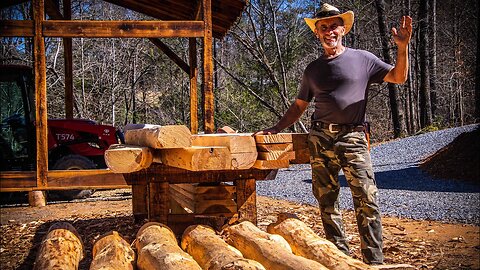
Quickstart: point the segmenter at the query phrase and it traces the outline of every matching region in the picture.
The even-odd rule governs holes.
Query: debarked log
[[[262,231],[252,223],[247,221],[245,221],[238,224],[226,228],[224,232],[227,236],[227,242],[237,248],[243,254],[245,258],[251,259],[260,262],[266,269],[287,270],[310,270],[328,269],[316,261],[310,260],[300,256],[294,255],[285,240],[281,236],[267,233]],[[286,242],[284,244],[279,244],[279,238],[282,242]]]
[[[110,146],[108,150],[106,150],[104,155],[105,161],[107,165],[113,172],[118,173],[129,173],[141,170],[147,168],[151,165],[154,160],[154,152],[152,148],[132,145],[119,144],[115,144]]]
[[[214,230],[210,227],[202,225],[192,225],[186,229],[182,237],[181,247],[195,259],[203,269],[214,270],[238,270],[247,269],[256,270],[265,269],[261,264],[255,261],[244,258],[240,251],[228,244],[216,234]]]
[[[173,149],[166,149],[158,150],[159,156],[163,164],[170,166],[193,171],[220,170],[227,170],[231,169],[231,156],[227,147],[205,147],[195,146],[193,147],[189,147]]]
[[[180,248],[174,234],[170,228],[163,224],[155,222],[149,222],[142,226],[138,232],[136,237],[137,261],[137,268],[141,270],[143,269],[147,270],[161,270],[188,269],[197,270],[201,269],[197,262],[187,253]]]
[[[104,235],[98,239],[95,243],[93,247],[92,253],[93,257],[92,262],[90,266],[90,270],[130,270],[134,268],[135,253],[128,242],[116,231],[112,231]]]
[[[157,149],[173,148],[190,147],[192,144],[191,132],[186,126],[180,125],[166,125],[166,126],[142,124],[130,124],[125,127],[125,143],[132,145],[145,146]]]
[[[64,222],[60,222],[52,225],[47,234],[41,243],[34,265],[34,270],[65,269],[65,270],[78,269],[79,263],[84,255],[83,243],[77,231],[70,223]]]
[[[361,261],[348,256],[342,252],[331,242],[319,236],[309,227],[303,222],[296,218],[289,217],[285,214],[279,214],[277,221],[278,222],[270,224],[267,228],[267,232],[280,235],[289,243],[294,254],[316,261],[324,265],[329,269],[338,270],[350,270],[354,269],[358,270],[365,269],[374,269]]]

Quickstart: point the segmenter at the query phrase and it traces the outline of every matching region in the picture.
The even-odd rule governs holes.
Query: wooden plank
[[[32,20],[0,20],[0,36],[5,37],[33,37],[34,35],[34,21]]]
[[[216,200],[222,200],[235,199],[236,197],[236,187],[233,185],[228,185],[224,183],[221,183],[221,184],[213,186],[207,186],[197,185],[195,191],[195,201]]]
[[[174,52],[164,43],[159,39],[157,38],[150,38],[149,40],[155,45],[167,56],[175,63],[184,71],[189,75],[190,73],[190,68],[188,64],[186,63]]]
[[[295,159],[295,151],[270,151],[268,152],[258,152],[258,159],[261,160],[291,160]]]
[[[269,144],[257,143],[256,146],[257,147],[257,151],[261,152],[276,151],[289,151],[293,150],[293,143],[273,143]]]
[[[253,166],[251,167],[254,168],[262,170],[268,170],[284,168],[288,168],[289,166],[289,160],[257,160]]]
[[[108,150],[106,150],[104,155],[105,161],[108,167],[112,172],[117,173],[128,173],[138,171],[149,167],[152,163],[154,159],[153,151],[148,147],[136,146],[132,145],[120,144],[115,144],[110,146]]]
[[[35,110],[36,150],[36,169],[37,187],[47,187],[48,160],[47,113],[47,100],[46,77],[46,66],[45,45],[42,33],[42,25],[45,19],[44,8],[44,0],[34,0],[32,5],[34,22],[35,35],[33,40],[34,54],[33,52],[34,64],[35,90]]]
[[[232,200],[206,200],[204,201],[200,201],[196,203],[194,213],[205,214],[212,213],[225,212],[236,213],[237,211],[237,204]]]
[[[213,39],[212,34],[212,5],[211,0],[203,0],[203,21],[204,25],[203,42],[203,72],[204,78],[203,82],[204,100],[204,129],[205,133],[214,133],[215,129],[214,122],[214,104],[213,81],[213,54],[212,43]]]
[[[170,214],[188,214],[193,212],[190,209],[186,208],[183,207],[174,197],[170,196],[169,204],[170,206]]]
[[[196,40],[195,38],[189,38],[189,59],[190,71],[189,75],[190,83],[190,129],[192,134],[198,134],[198,109],[197,82],[198,76]],[[200,2],[196,5],[201,6]]]
[[[255,143],[254,139],[250,134],[234,133],[232,134],[222,133],[220,134],[212,134],[196,135],[192,136],[192,145],[197,146],[223,146],[228,148],[232,157],[231,161],[232,169],[248,169],[252,167],[255,162],[257,158],[257,152]]]
[[[183,208],[187,208],[188,209],[192,212],[194,212],[195,208],[195,199],[193,195],[194,194],[189,193],[174,185],[170,185],[169,188],[169,193],[170,197],[178,202]]]
[[[45,21],[43,25],[43,32],[45,37],[73,37],[96,38],[148,38],[171,37],[203,37],[204,33],[204,24],[200,21],[111,21],[106,21],[54,20],[49,21]]]
[[[257,219],[256,196],[256,179],[247,179],[245,180],[235,180],[234,183],[236,187],[237,211],[238,211],[239,221],[244,221],[246,220],[251,222],[256,225],[257,223]]]
[[[264,143],[262,144],[269,143],[291,143],[292,141],[292,133],[276,133],[278,134],[266,135],[254,135],[256,143]]]
[[[227,147],[203,147],[196,146],[192,147],[188,147],[172,149],[158,149],[159,156],[163,164],[192,171],[221,170],[226,170],[231,168],[231,156]]]
[[[186,126],[180,125],[166,125],[166,126],[142,124],[130,124],[126,126],[125,139],[126,144],[150,147],[155,149],[176,148],[190,147],[192,145],[191,132]]]

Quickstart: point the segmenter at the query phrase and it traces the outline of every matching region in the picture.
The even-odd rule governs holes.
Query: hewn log
[[[112,231],[99,238],[94,244],[92,252],[93,258],[92,262],[90,266],[90,270],[130,270],[134,268],[135,253],[127,241],[125,241],[119,233],[115,231]]]
[[[261,152],[278,151],[289,151],[293,150],[293,143],[256,143],[257,151]]]
[[[161,223],[149,222],[144,225],[137,233],[136,242],[137,256],[138,254],[137,265],[137,269],[160,270],[191,269],[193,270],[201,268],[195,260],[187,253],[182,250],[178,244],[174,234],[171,229]]]
[[[269,151],[267,152],[258,152],[258,159],[261,160],[291,160],[295,159],[295,151]]]
[[[264,143],[262,144],[271,143],[292,143],[292,133],[276,133],[278,134],[264,135],[256,135],[254,136],[256,143]]]
[[[151,147],[157,149],[190,147],[192,145],[191,132],[186,126],[180,125],[168,125],[164,126],[154,125],[136,125],[134,124],[125,126],[125,140],[126,144]]]
[[[186,229],[182,237],[181,245],[182,249],[189,253],[199,264],[203,269],[214,270],[226,270],[233,269],[237,270],[246,269],[265,269],[261,264],[255,261],[243,258],[241,252],[229,245],[216,234],[214,230],[210,227],[202,225],[193,225]]]
[[[203,147],[195,146],[193,147],[189,147],[173,149],[163,149],[158,152],[162,163],[169,166],[180,168],[192,171],[222,170],[231,169],[231,157],[230,152],[227,147]]]
[[[83,247],[83,242],[74,227],[70,223],[62,222],[52,224],[47,234],[41,243],[34,265],[34,270],[38,270],[61,269],[65,270],[74,269],[78,269],[79,263],[84,256]]]
[[[111,145],[104,155],[105,161],[107,165],[113,172],[118,173],[129,173],[141,170],[149,167],[154,160],[153,151],[149,147],[145,147],[132,145],[119,144]]]
[[[221,146],[226,147],[229,149],[231,156],[231,169],[248,169],[252,167],[255,162],[257,158],[257,153],[255,141],[251,134],[229,133],[219,133],[215,134],[197,135],[192,136],[192,146]]]
[[[316,261],[310,260],[300,256],[294,255],[285,240],[280,237],[262,231],[250,222],[244,221],[242,223],[228,227],[224,230],[227,236],[227,242],[241,251],[245,258],[252,259],[261,263],[267,269],[285,270],[328,269]],[[283,245],[279,244],[278,239],[282,239],[285,243]]]
[[[267,170],[284,168],[288,168],[289,166],[289,160],[256,160],[252,168],[254,168],[262,170]]]
[[[285,238],[290,245],[294,254],[316,261],[326,266],[327,268],[335,270],[364,269],[368,269],[372,270],[373,268],[363,262],[352,258],[346,255],[342,252],[331,242],[318,236],[315,232],[304,223],[298,219],[294,218],[288,218],[287,215],[280,214],[276,223],[270,224],[267,228],[267,232],[280,235]]]

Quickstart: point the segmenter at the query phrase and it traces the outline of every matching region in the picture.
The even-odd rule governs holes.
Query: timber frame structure
[[[55,0],[32,0],[33,20],[0,20],[0,37],[26,37],[33,38],[33,50],[36,110],[36,171],[22,172],[0,172],[0,192],[63,189],[127,188],[128,183],[122,174],[114,174],[106,170],[48,171],[47,114],[46,55],[44,38],[49,37],[63,38],[65,69],[65,118],[73,118],[72,38],[147,38],[187,73],[190,79],[190,107],[191,119],[190,128],[192,133],[198,133],[197,74],[197,37],[203,41],[203,109],[205,133],[214,133],[213,59],[212,50],[213,38],[222,38],[241,15],[248,1],[243,0],[105,0],[105,1],[152,17],[159,20],[141,21],[97,21],[71,20],[71,0],[63,0],[63,13]],[[189,38],[189,60],[187,64],[171,50],[159,38]],[[5,8],[28,0],[3,0],[0,4],[0,8]]]

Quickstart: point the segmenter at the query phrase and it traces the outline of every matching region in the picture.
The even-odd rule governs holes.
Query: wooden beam
[[[37,187],[47,187],[48,159],[47,115],[47,101],[46,78],[46,63],[44,38],[42,34],[42,25],[45,19],[44,8],[44,0],[34,0],[33,3],[34,26],[35,30],[33,55],[34,63],[35,88],[36,116],[35,126],[36,128],[36,173]]]
[[[251,222],[256,225],[257,223],[257,219],[256,196],[256,179],[246,179],[244,180],[235,180],[234,183],[236,187],[236,199],[239,218],[240,221],[244,221],[246,220]]]
[[[26,191],[39,190],[55,190],[78,189],[89,189],[112,188],[128,188],[127,182],[122,174],[117,174],[113,173],[109,170],[101,169],[96,170],[58,170],[48,171],[48,185],[44,187],[37,187],[36,178],[36,171],[30,171],[23,172],[19,171],[4,171],[0,173],[0,192]]]
[[[73,85],[73,63],[72,42],[72,38],[63,38],[64,56],[64,69],[65,77],[64,81],[65,87],[64,91],[65,95],[65,115],[66,119],[74,119],[74,113],[73,108],[74,108]],[[71,0],[63,0],[63,4],[64,20],[71,20]]]
[[[0,20],[0,36],[5,37],[33,37],[34,35],[34,21],[32,20]]]
[[[222,170],[226,170],[231,169],[231,154],[227,147],[207,147],[196,146],[192,147],[188,147],[171,149],[158,149],[159,156],[163,164],[192,171]]]
[[[168,37],[202,37],[204,34],[204,26],[202,22],[192,21],[86,21],[52,20],[43,22],[43,31],[45,37],[80,37],[103,38],[145,38]]]
[[[190,130],[192,134],[198,134],[198,107],[197,84],[198,75],[197,58],[197,53],[196,38],[189,38],[189,60],[190,70],[189,74],[190,82]]]
[[[164,43],[159,39],[157,38],[150,38],[149,40],[155,45],[163,52],[175,63],[184,71],[189,75],[190,73],[190,68],[188,64],[186,63],[174,52]]]
[[[214,124],[214,105],[213,82],[213,57],[212,44],[213,40],[212,33],[212,5],[211,0],[203,0],[203,17],[204,29],[203,40],[203,72],[204,78],[203,82],[204,100],[204,121],[205,133],[214,133],[215,129]]]

